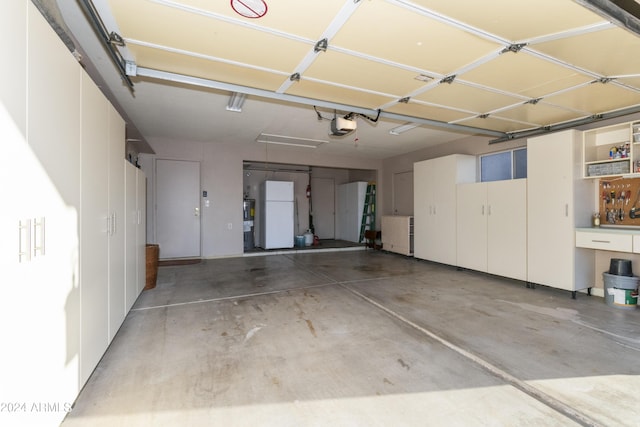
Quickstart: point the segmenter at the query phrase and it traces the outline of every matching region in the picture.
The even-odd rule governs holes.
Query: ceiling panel
[[[131,50],[136,57],[138,64],[150,68],[217,81],[221,81],[239,85],[274,91],[288,78],[287,76],[226,64],[214,62],[208,60],[140,46],[130,46]]]
[[[387,111],[398,114],[421,118],[425,118],[447,123],[474,115],[467,113],[435,106],[426,105],[411,101],[408,103],[397,103],[386,109]]]
[[[463,80],[517,94],[537,98],[562,89],[590,81],[593,79],[585,75],[579,74],[575,71],[533,56],[524,51],[504,53],[494,60],[484,64],[460,76]]]
[[[388,65],[334,51],[329,51],[319,54],[314,62],[304,74],[304,77],[308,77],[335,82],[349,86],[362,88],[393,95],[398,99],[424,86],[425,82],[416,80],[417,73]]]
[[[280,71],[292,72],[309,50],[313,48],[313,44],[282,37],[245,27],[142,0],[130,0],[125,2],[116,1],[114,12],[119,25],[122,37],[210,56]],[[286,55],[280,54],[286,51]]]
[[[455,19],[503,38],[514,42],[542,35],[557,33],[569,28],[574,28],[588,25],[604,21],[600,17],[577,4],[572,0],[543,0],[515,2],[511,0],[471,1],[462,2],[458,1],[427,0],[411,0],[415,3]]]
[[[612,84],[604,84],[597,82],[572,91],[545,98],[545,102],[566,107],[584,111],[588,111],[593,114],[597,114],[624,108],[628,106],[636,105],[640,104],[640,93],[623,89]]]
[[[312,99],[320,99],[342,104],[377,110],[380,105],[383,105],[396,99],[345,88],[302,79],[302,80],[293,84],[286,92],[288,94],[300,96]]]
[[[612,76],[632,74],[640,75],[640,37],[620,28],[612,28],[604,30],[577,36],[570,38],[532,45],[534,49],[569,63],[599,74],[603,76]],[[637,52],[630,56],[629,52]]]
[[[523,99],[513,96],[506,95],[467,85],[454,82],[450,84],[443,83],[436,86],[428,91],[414,97],[415,99],[441,105],[446,105],[461,109],[466,109],[477,112],[479,114],[489,112],[501,107],[523,102]]]
[[[268,10],[263,18],[246,20],[233,11],[228,0],[221,1],[203,0],[180,0],[179,3],[234,19],[247,23],[275,29],[314,40],[318,40],[345,3],[345,0],[306,1],[304,7],[300,7],[300,3],[280,0],[267,0]],[[130,0],[117,0],[123,2],[127,2]]]
[[[543,101],[536,104],[523,104],[511,109],[500,111],[495,114],[499,117],[532,124],[537,127],[546,126],[560,122],[578,119],[583,117],[587,114],[560,108],[556,106],[545,104]]]
[[[530,129],[536,127],[529,127],[525,126],[521,123],[500,119],[499,116],[490,116],[485,118],[481,118],[477,117],[462,121],[458,124],[479,128],[503,132],[512,132]]]
[[[419,69],[446,75],[477,59],[503,47],[434,20],[383,1],[367,1],[362,4],[341,30],[336,35],[331,42],[332,45],[378,57],[402,64],[410,65]]]

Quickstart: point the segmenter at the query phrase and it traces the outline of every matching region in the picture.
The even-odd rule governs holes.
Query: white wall
[[[367,177],[380,177],[382,161],[377,161],[339,156],[330,156],[319,153],[309,153],[309,149],[270,147],[258,143],[242,145],[212,142],[190,142],[159,138],[147,138],[156,155],[141,155],[141,166],[148,179],[148,194],[149,206],[147,220],[149,242],[155,242],[154,221],[155,192],[154,188],[155,174],[154,159],[192,160],[201,162],[201,190],[207,190],[210,205],[207,209],[203,203],[201,211],[202,258],[211,258],[241,255],[244,251],[242,205],[246,177],[243,170],[243,161],[268,162],[321,167],[316,169],[318,174],[330,173],[322,168],[334,169],[339,168],[351,170],[371,170],[375,172],[355,172],[356,176],[365,173]],[[290,174],[299,176],[292,178],[297,182],[295,194],[299,196],[300,220],[300,228],[304,231],[308,225],[308,208],[302,200],[308,177],[302,174]],[[251,195],[257,195],[256,182],[249,182]],[[377,191],[378,204],[383,199],[384,191]],[[347,172],[346,181],[351,178]],[[285,179],[279,174],[278,179]],[[303,209],[307,209],[306,216]]]

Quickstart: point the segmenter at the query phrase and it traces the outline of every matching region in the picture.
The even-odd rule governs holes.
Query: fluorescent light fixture
[[[330,141],[287,136],[261,133],[256,139],[257,142],[272,144],[292,146],[307,148],[316,148],[319,146]]]
[[[233,92],[226,107],[226,111],[238,112],[242,112],[242,107],[245,101],[247,95],[243,93]]]
[[[412,123],[406,123],[406,124],[396,127],[390,130],[389,133],[392,135],[399,135],[407,131],[415,128],[419,126],[418,124]]]

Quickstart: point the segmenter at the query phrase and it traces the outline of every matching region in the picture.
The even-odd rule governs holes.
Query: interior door
[[[164,160],[158,159],[156,163],[156,235],[160,250],[160,259],[173,258],[200,257],[201,252],[200,231],[200,166],[199,162],[175,160]]]
[[[393,211],[394,215],[399,215],[412,216],[414,213],[414,193],[413,188],[414,180],[413,171],[406,171],[408,172],[395,173],[393,176]]]
[[[312,202],[314,230],[319,239],[335,239],[335,182],[333,178],[312,178],[311,182],[312,192]]]

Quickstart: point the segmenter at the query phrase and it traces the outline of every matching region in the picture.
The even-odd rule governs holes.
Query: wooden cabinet
[[[527,280],[527,242],[526,179],[478,183],[458,184],[457,261],[458,266],[520,280]]]
[[[413,255],[414,238],[413,225],[413,216],[383,216],[381,219],[381,238],[384,250],[409,256]]]
[[[476,182],[476,156],[462,155],[451,155],[443,157],[414,163],[414,256],[418,258],[452,265],[456,265],[456,244],[457,200],[457,183]]]
[[[590,227],[595,201],[595,189],[593,180],[582,180],[581,133],[574,130],[568,130],[528,139],[528,179],[527,209],[528,227],[528,266],[527,281],[572,291],[590,287],[593,280],[590,267],[593,263],[593,251],[575,247],[575,227]]]

